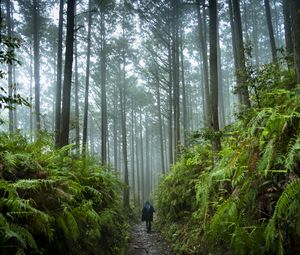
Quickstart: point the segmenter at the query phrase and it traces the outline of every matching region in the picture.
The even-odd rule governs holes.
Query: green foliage
[[[43,135],[40,140],[30,144],[21,134],[16,133],[11,136],[1,132],[0,140],[0,254],[122,254],[127,241],[128,227],[124,218],[125,213],[121,207],[120,184],[115,176],[106,170],[101,168],[90,158],[81,159],[74,155],[66,154],[70,147],[55,150],[48,136]]]
[[[17,49],[20,47],[20,41],[18,38],[14,37],[7,36],[1,35],[0,38],[0,65],[5,64],[11,65],[16,64],[20,64],[16,56],[15,51]],[[9,95],[8,94],[4,87],[0,86],[0,109],[7,108],[8,108],[12,109],[15,104],[30,106],[28,102],[19,94],[15,94],[11,96]],[[0,70],[0,80],[4,78],[5,78],[6,73],[2,70]],[[11,87],[14,84],[10,84]]]
[[[174,250],[179,254],[293,254],[300,253],[295,242],[300,241],[300,184],[299,180],[300,172],[300,123],[299,86],[288,86],[290,74],[285,71],[273,71],[273,65],[263,67],[260,74],[255,74],[257,85],[257,98],[253,98],[255,106],[244,112],[236,123],[225,128],[222,132],[222,149],[219,154],[219,161],[214,166],[211,160],[210,149],[207,145],[197,145],[190,149],[177,161],[172,170],[161,182],[157,194],[157,207],[159,214],[159,224],[167,237],[173,244]]]

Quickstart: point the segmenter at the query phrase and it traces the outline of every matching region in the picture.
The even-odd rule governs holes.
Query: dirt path
[[[153,228],[151,233],[146,233],[145,224],[143,221],[142,223],[134,225],[131,230],[131,238],[129,242],[129,246],[128,255],[163,255],[172,255],[175,254],[171,252],[170,248],[166,242],[155,228]]]

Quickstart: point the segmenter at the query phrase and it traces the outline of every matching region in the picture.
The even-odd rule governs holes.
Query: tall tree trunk
[[[175,158],[177,157],[179,152],[180,138],[180,102],[179,79],[179,71],[180,73],[179,64],[179,20],[178,22],[179,16],[179,0],[173,0],[175,1],[171,1],[172,5],[172,65],[173,73],[172,71],[173,77],[173,96],[174,118],[174,146]]]
[[[160,148],[161,162],[162,174],[165,174],[164,154],[163,133],[162,126],[163,125],[162,120],[161,104],[160,91],[160,84],[159,73],[157,69],[156,70],[156,97],[158,113],[159,129]]]
[[[72,66],[73,62],[74,34],[74,12],[76,1],[74,0],[67,0],[67,26],[66,43],[65,62],[64,73],[63,92],[62,111],[62,115],[60,141],[60,147],[67,145],[69,142],[69,134],[70,112],[71,86],[72,84]]]
[[[142,109],[140,109],[140,115],[139,113],[140,121],[140,152],[141,168],[140,166],[141,172],[141,194],[142,194],[141,198],[144,203],[145,199],[145,187],[144,164],[144,156],[143,139],[143,131],[142,114]]]
[[[172,94],[173,88],[173,84],[172,71],[173,73],[172,66],[172,60],[171,45],[171,41],[170,44],[168,46],[168,59],[169,73],[168,100],[168,127],[169,133],[168,131],[169,159],[169,165],[173,164],[174,163],[173,152],[173,108],[173,98]]]
[[[298,0],[291,0],[290,5],[291,3],[291,15],[293,36],[294,56],[294,62],[296,71],[297,79],[297,83],[300,84],[300,24],[300,1]]]
[[[6,0],[6,4],[7,28],[7,33],[10,38],[12,35],[11,15],[11,2],[10,0]],[[13,77],[12,79],[13,72],[13,68],[12,64],[8,64],[8,71],[7,75],[8,81],[8,95],[11,99],[13,95]],[[9,109],[9,131],[11,134],[14,130],[14,126],[13,113],[12,105],[13,104],[9,103],[10,108]],[[2,26],[2,23],[1,24]]]
[[[237,91],[239,98],[239,102],[242,106],[243,107],[249,108],[250,106],[249,93],[248,88],[246,85],[246,79],[247,81],[246,72],[245,62],[244,47],[242,29],[241,19],[240,12],[240,7],[239,0],[232,0],[233,20],[233,26],[234,26],[233,30],[235,35],[236,47],[236,65],[237,87]],[[232,2],[229,0],[229,4],[230,3]]]
[[[89,7],[88,22],[88,26],[87,45],[87,57],[86,61],[85,88],[85,92],[84,111],[83,127],[82,154],[85,155],[86,153],[87,140],[88,122],[88,118],[89,98],[89,89],[90,69],[90,64],[91,44],[91,33],[92,19],[91,4],[91,0],[89,0]]]
[[[118,135],[117,128],[117,106],[116,97],[117,99],[116,90],[116,86],[114,86],[114,96],[113,113],[113,142],[114,160],[114,168],[117,169],[118,169],[118,143],[117,139]]]
[[[273,62],[275,62],[277,57],[276,50],[276,45],[275,40],[274,33],[271,16],[271,13],[269,0],[264,0],[265,11],[266,13],[267,27],[268,25],[269,38],[271,47],[272,57]]]
[[[106,41],[105,20],[105,15],[103,11],[101,13],[101,55],[100,59],[101,77],[101,163],[102,165],[106,165],[107,161],[107,109],[106,88]]]
[[[124,189],[123,195],[123,199],[125,208],[129,208],[130,207],[129,202],[130,198],[129,185],[129,179],[128,162],[127,143],[127,139],[126,118],[126,110],[125,112],[126,106],[126,72],[125,68],[126,66],[126,62],[125,49],[123,49],[122,54],[122,73],[120,91],[121,120],[122,138],[122,149],[124,168],[124,182],[126,186]],[[123,31],[123,39],[124,37],[124,29]]]
[[[77,152],[80,153],[80,130],[79,111],[79,88],[78,69],[78,52],[77,50],[78,46],[78,42],[77,35],[76,33],[74,40],[75,38],[75,43],[74,41],[75,47],[74,52],[75,64],[74,62],[75,68],[75,111],[75,143]],[[77,25],[77,18],[75,18],[75,28]],[[77,9],[75,5],[75,14]]]
[[[32,23],[33,30],[33,34],[34,62],[34,70],[35,90],[35,124],[36,130],[37,134],[41,128],[40,111],[40,55],[39,57],[40,41],[39,35],[40,33],[40,24],[39,13],[38,0],[33,0],[33,20],[32,18],[33,25]]]
[[[145,180],[146,198],[148,201],[150,198],[150,162],[150,155],[149,140],[150,138],[148,122],[146,122],[145,129],[145,158],[146,162],[145,167],[146,167],[145,172],[146,176]],[[148,117],[145,118],[148,119]]]
[[[291,13],[290,4],[290,0],[282,0],[283,7],[284,23],[285,38],[286,48],[288,55],[290,58],[288,62],[289,69],[293,67],[293,62],[292,58],[293,52],[293,43],[291,25]]]
[[[59,145],[60,135],[61,115],[61,100],[62,80],[62,48],[63,28],[63,10],[64,0],[60,0],[59,15],[58,37],[57,60],[57,69],[56,73],[57,77],[56,88],[56,92],[55,119],[55,145],[57,146]]]
[[[181,29],[180,44],[180,51],[181,67],[181,71],[182,89],[182,109],[183,123],[184,141],[184,146],[187,147],[188,145],[188,129],[187,102],[186,89],[185,74],[184,63],[183,44],[183,32]]]
[[[30,105],[32,105],[33,101],[33,60],[32,47],[30,47],[30,89],[30,101],[29,99]],[[30,118],[29,116],[30,124],[30,140],[32,143],[33,139],[33,112],[32,107],[30,107],[29,112]]]
[[[219,127],[218,104],[218,58],[217,54],[218,50],[217,41],[217,28],[218,30],[217,21],[217,0],[209,0],[209,18],[210,16],[209,25],[210,59],[210,85],[211,91],[212,113],[212,128],[214,132],[219,132]],[[217,136],[213,139],[212,143],[214,151],[218,152],[221,146],[220,142],[220,138]]]
[[[204,114],[205,126],[208,127],[211,125],[211,110],[210,93],[209,82],[208,61],[207,46],[205,18],[205,15],[202,16],[200,6],[200,0],[197,5],[198,26],[199,34],[200,49],[202,61],[203,69],[204,94],[205,110]]]
[[[256,65],[259,65],[259,60],[258,37],[258,27],[257,20],[256,9],[257,3],[256,5],[256,0],[251,0],[250,5],[251,3],[251,17],[253,24],[253,47],[255,62]]]
[[[136,190],[135,181],[135,145],[134,140],[135,142],[134,136],[135,138],[134,125],[135,118],[134,113],[134,104],[132,99],[131,110],[131,166],[132,184],[132,193],[133,201],[135,202],[136,199],[135,198]]]
[[[224,97],[223,92],[224,94],[223,87],[223,78],[221,58],[221,50],[219,41],[219,34],[217,31],[217,57],[218,75],[218,101],[219,119],[219,124],[220,128],[224,128],[225,124],[225,110]]]
[[[138,132],[137,119],[136,112],[134,112],[134,123],[136,136],[136,163],[137,181],[137,198],[138,204],[141,204],[141,185],[140,170],[141,170],[139,158],[139,149]]]

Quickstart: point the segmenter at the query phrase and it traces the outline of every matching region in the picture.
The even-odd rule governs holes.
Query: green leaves
[[[300,188],[299,184],[300,152],[300,123],[299,86],[288,90],[277,78],[283,74],[279,73],[274,81],[272,77],[259,77],[267,82],[266,87],[260,86],[259,91],[260,106],[251,108],[235,123],[225,129],[222,136],[222,149],[219,154],[219,161],[213,167],[208,147],[199,145],[187,150],[176,163],[171,171],[160,184],[157,196],[157,200],[160,217],[159,223],[167,230],[171,224],[176,226],[175,230],[168,236],[172,241],[178,243],[174,246],[179,254],[188,254],[195,247],[200,246],[193,254],[201,254],[206,246],[205,252],[215,254],[228,252],[240,255],[245,254],[283,254],[292,250],[291,243],[292,239],[299,236],[300,230]],[[203,132],[198,137],[209,139],[211,134]],[[196,239],[185,233],[199,233]],[[179,217],[184,210],[184,217]]]
[[[86,158],[82,159],[70,153],[66,156],[66,151],[70,152],[71,146],[56,151],[46,135],[41,134],[40,140],[30,143],[18,133],[12,136],[2,133],[0,137],[0,232],[0,253],[4,253],[5,247],[11,247],[8,254],[38,254],[44,251],[57,254],[72,254],[88,252],[94,254],[101,250],[109,254],[114,254],[114,251],[124,246],[127,235],[124,213],[120,207],[121,201],[117,178],[110,172],[97,166],[94,160]]]

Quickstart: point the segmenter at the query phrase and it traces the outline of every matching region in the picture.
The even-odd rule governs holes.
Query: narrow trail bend
[[[134,225],[131,230],[131,237],[129,243],[128,255],[163,255],[173,255],[169,246],[161,235],[156,229],[152,227],[153,228],[151,233],[146,233],[145,224],[146,223],[142,222],[141,223]]]

